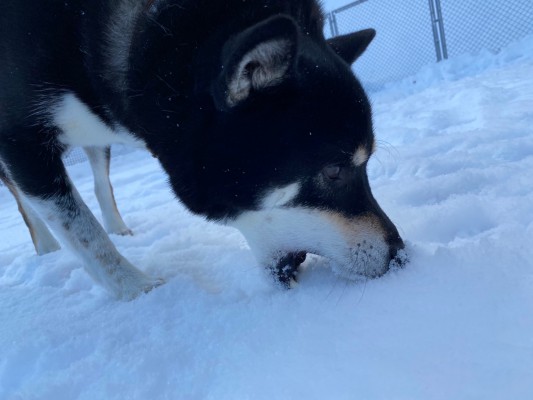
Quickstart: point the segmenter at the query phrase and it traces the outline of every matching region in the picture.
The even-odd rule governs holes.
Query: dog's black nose
[[[395,260],[394,261],[401,266],[405,265],[405,260],[401,257],[398,256],[399,251],[404,249],[405,245],[399,234],[395,233],[389,237],[387,241],[389,248],[389,252],[391,261]]]

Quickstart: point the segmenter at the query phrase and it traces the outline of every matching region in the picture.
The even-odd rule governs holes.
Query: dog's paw
[[[165,280],[161,278],[151,278],[143,274],[143,276],[139,278],[138,276],[134,278],[128,279],[123,280],[122,284],[118,291],[116,291],[116,295],[120,300],[129,301],[133,300],[144,294],[145,294],[158,287],[164,284]]]
[[[128,228],[125,229],[118,232],[115,232],[115,234],[122,236],[132,236],[134,235],[132,230]]]
[[[134,236],[133,231],[125,226],[122,227],[110,228],[108,228],[106,229],[108,234],[113,234],[121,236]]]
[[[148,284],[144,286],[143,292],[146,293],[150,292],[151,290],[156,288],[165,284],[167,282],[162,278],[154,278],[153,280],[152,278]]]
[[[103,224],[107,233],[109,234],[113,234],[121,236],[133,236],[133,232],[126,224],[119,215],[107,215],[103,214]]]

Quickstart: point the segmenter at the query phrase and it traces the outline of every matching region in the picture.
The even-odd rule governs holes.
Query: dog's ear
[[[222,53],[222,71],[214,83],[212,94],[218,109],[223,111],[230,109],[248,99],[252,93],[256,92],[282,84],[291,74],[296,56],[298,40],[298,29],[295,22],[289,17],[283,16],[275,16],[253,26],[233,37],[224,45]]]
[[[349,34],[336,37],[328,40],[328,43],[337,54],[350,65],[356,61],[366,49],[376,35],[376,31],[373,29],[367,29]]]

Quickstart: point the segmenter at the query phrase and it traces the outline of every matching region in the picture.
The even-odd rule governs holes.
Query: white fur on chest
[[[138,147],[144,147],[144,143],[135,137],[123,127],[111,128],[107,125],[73,94],[69,93],[64,95],[55,106],[52,118],[55,126],[61,129],[61,133],[58,138],[63,143],[70,146],[80,146],[84,147],[93,146],[108,146],[114,144],[123,144]]]

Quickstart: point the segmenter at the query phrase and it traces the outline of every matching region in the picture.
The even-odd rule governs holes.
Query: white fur
[[[93,172],[94,180],[94,191],[101,209],[104,225],[108,233],[123,235],[132,235],[131,231],[124,222],[117,208],[112,186],[109,177],[109,158],[105,148],[97,147],[86,147],[84,150],[89,160]]]
[[[86,271],[95,279],[119,298],[131,299],[159,284],[159,281],[151,279],[128,262],[117,250],[88,208],[83,202],[76,189],[72,187],[74,205],[64,198],[52,198],[45,200],[29,197],[29,201],[50,226],[59,238],[84,260]]]
[[[389,249],[384,239],[384,234],[377,218],[372,215],[366,215],[358,218],[348,219],[334,212],[302,207],[276,208],[268,210],[249,212],[244,213],[227,224],[236,228],[242,232],[259,262],[263,265],[272,265],[289,252],[305,251],[323,256],[332,260],[336,272],[345,277],[353,279],[379,275],[385,271],[388,265]]]
[[[20,192],[18,189],[14,188],[17,193],[15,196],[21,213],[23,216],[30,232],[35,249],[38,255],[44,255],[56,251],[60,249],[60,245],[51,233],[46,225],[29,204],[25,197]]]
[[[54,125],[61,129],[61,133],[58,138],[63,143],[70,146],[79,146],[83,147],[94,146],[104,147],[113,144],[124,144],[136,147],[144,147],[144,143],[122,127],[117,127],[117,129],[111,129],[82,102],[73,93],[67,93],[62,96],[53,108],[52,115],[52,121]]]
[[[281,40],[270,40],[260,44],[244,55],[235,72],[230,79],[228,83],[228,89],[227,102],[231,107],[248,98],[252,88],[260,89],[276,85],[282,80],[290,65],[290,50],[291,43],[287,40]],[[245,68],[251,63],[257,63],[258,65],[250,75]]]
[[[7,175],[7,180],[4,182],[16,200],[19,210],[28,228],[36,251],[38,255],[42,255],[56,251],[60,249],[60,245],[59,244],[51,233],[46,225],[31,206],[27,199],[11,178],[9,171],[6,165],[0,160],[0,166]]]
[[[365,147],[361,145],[357,149],[353,156],[352,160],[355,166],[360,166],[364,164],[369,158],[369,153]]]
[[[299,193],[300,189],[300,183],[293,183],[283,187],[274,189],[265,196],[261,202],[261,209],[270,209],[275,207],[279,207],[285,205],[291,201],[296,198]]]

